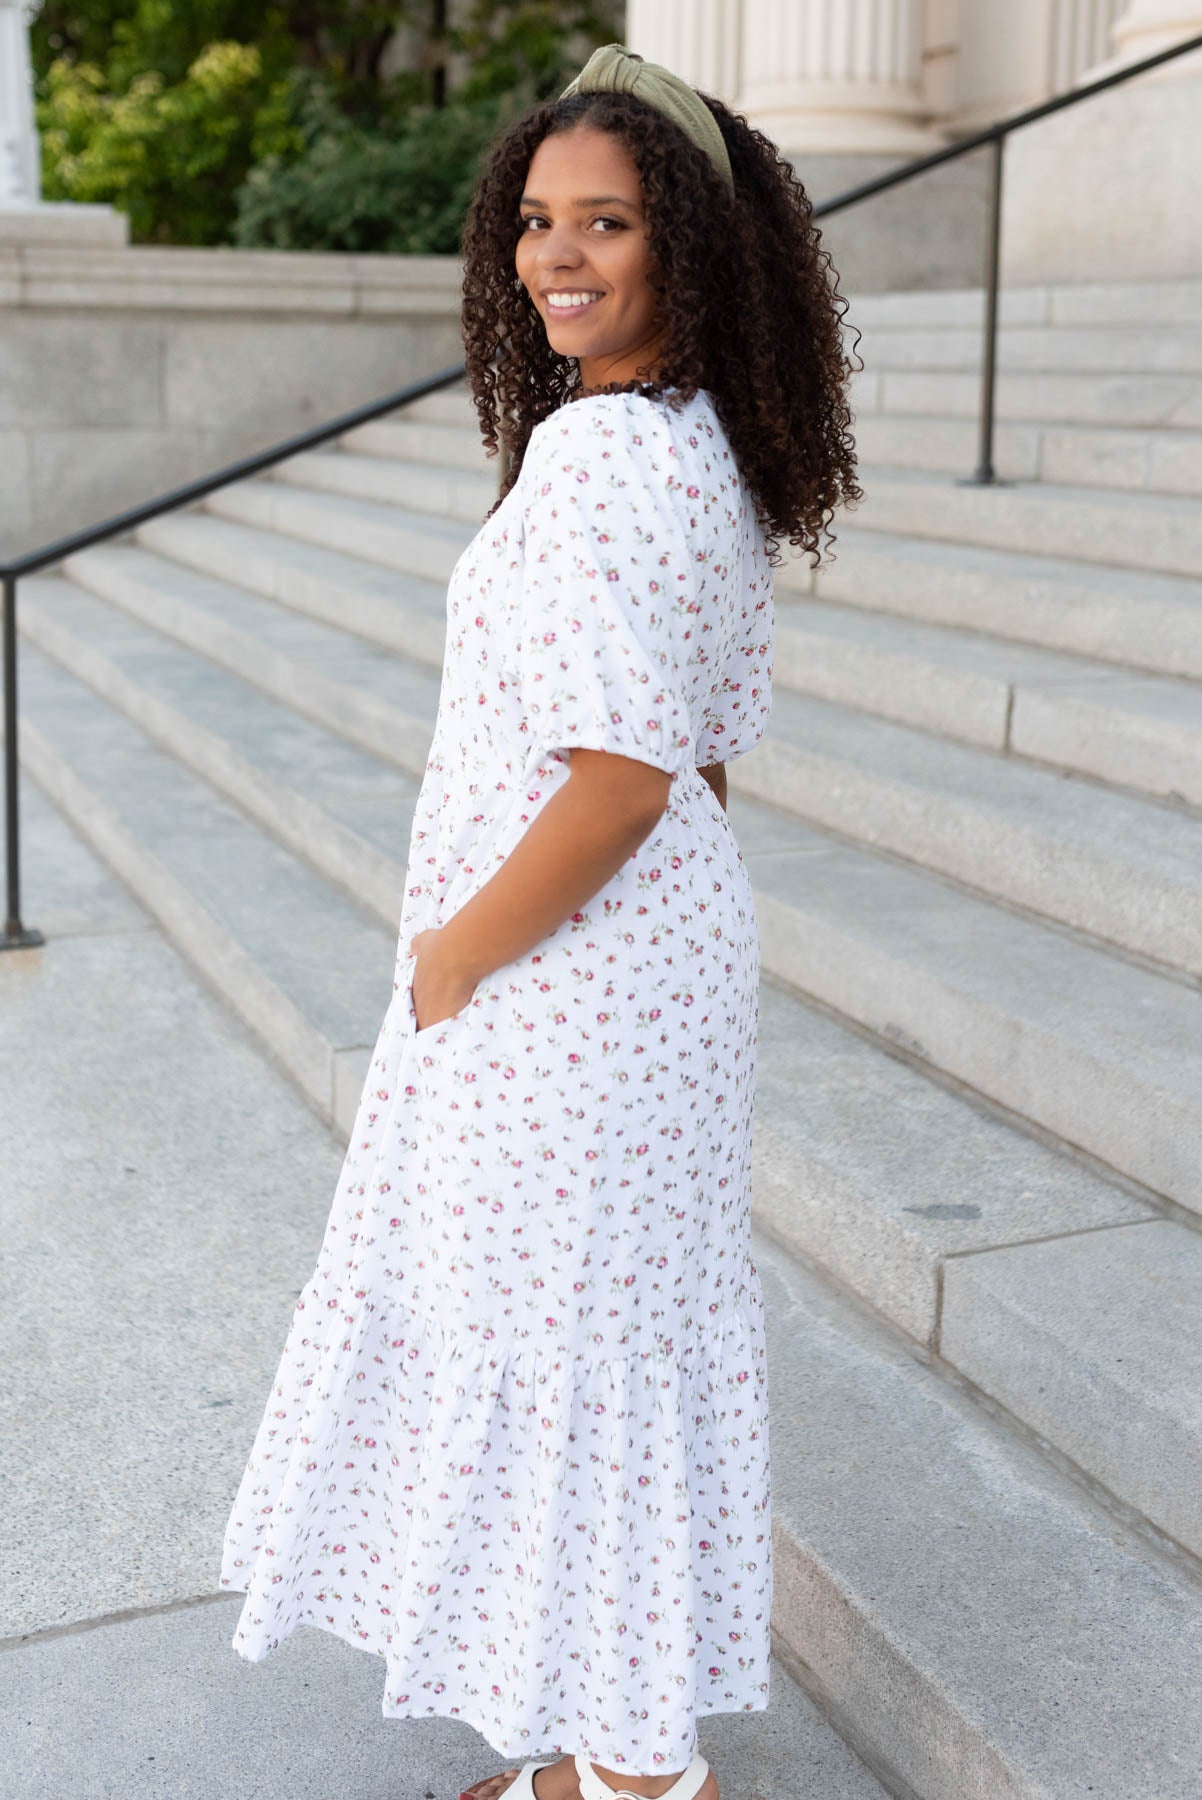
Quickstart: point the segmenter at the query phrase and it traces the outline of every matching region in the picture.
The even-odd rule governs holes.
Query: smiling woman
[[[725,765],[761,740],[772,704],[774,531],[813,550],[835,504],[855,495],[837,301],[800,186],[765,138],[673,76],[609,46],[560,101],[537,108],[492,147],[465,236],[464,325],[470,383],[487,445],[514,451],[501,496],[451,573],[439,713],[412,825],[392,1001],[378,1035],[315,1275],[302,1294],[227,1531],[221,1583],[247,1592],[233,1646],[257,1661],[305,1622],[385,1658],[385,1717],[449,1716],[471,1723],[503,1757],[538,1758],[475,1783],[467,1800],[719,1800],[718,1783],[697,1745],[700,1718],[768,1707],[773,1583],[764,1299],[749,1240],[760,951],[752,883],[725,809]],[[638,90],[596,92],[589,71]]]
[[[638,169],[628,149],[611,133],[582,124],[573,132],[545,137],[533,156],[520,204],[522,227],[515,258],[517,272],[545,322],[548,343],[559,355],[576,359],[583,388],[647,377],[665,344],[666,330],[650,280],[651,254]]]

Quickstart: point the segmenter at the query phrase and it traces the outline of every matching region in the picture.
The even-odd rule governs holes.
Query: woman
[[[439,715],[412,830],[396,977],[314,1276],[303,1292],[227,1530],[221,1584],[247,1591],[233,1647],[257,1661],[305,1622],[386,1657],[385,1717],[451,1715],[472,1723],[504,1757],[554,1755],[476,1783],[470,1800],[612,1800],[613,1794],[718,1800],[718,1785],[695,1745],[700,1716],[768,1705],[772,1579],[764,1303],[748,1244],[759,962],[752,888],[726,814],[725,764],[762,736],[771,701],[772,577],[779,535],[813,554],[836,504],[856,497],[836,289],[801,187],[764,137],[657,66],[607,45],[558,101],[537,106],[492,147],[465,231],[464,327],[470,383],[488,447],[511,452],[500,500],[452,573]]]

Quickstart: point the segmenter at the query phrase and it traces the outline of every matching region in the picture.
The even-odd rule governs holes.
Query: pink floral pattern
[[[771,703],[774,598],[763,535],[710,396],[701,392],[679,412],[645,395],[602,395],[567,404],[534,429],[518,482],[459,559],[448,590],[446,651],[437,723],[411,832],[393,995],[380,1029],[314,1273],[301,1294],[226,1530],[220,1585],[246,1592],[232,1647],[257,1662],[305,1623],[385,1658],[384,1715],[461,1717],[509,1759],[573,1754],[639,1774],[684,1768],[696,1750],[699,1716],[768,1706],[772,1585],[768,1412],[762,1289],[748,1246],[760,948],[751,885],[732,827],[697,767],[746,752],[763,734]],[[663,818],[607,885],[529,953],[495,970],[453,1018],[416,1029],[411,936],[448,919],[492,874],[565,778],[575,744],[639,758],[674,775]]]

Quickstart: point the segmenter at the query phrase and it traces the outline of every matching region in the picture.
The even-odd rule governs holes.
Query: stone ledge
[[[207,311],[365,316],[459,313],[462,269],[457,256],[371,255],[178,246],[92,246],[75,243],[9,244],[0,228],[0,305],[11,308],[85,307],[91,309]]]

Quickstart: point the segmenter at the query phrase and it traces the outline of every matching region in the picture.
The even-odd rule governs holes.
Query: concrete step
[[[1046,479],[1086,485],[1138,485],[1167,492],[1196,492],[1196,437],[1202,429],[1202,377],[1181,371],[1131,374],[1112,370],[1084,372],[1058,367],[1040,373],[1001,368],[996,377],[995,414],[1002,473],[1024,479],[1034,469]],[[942,458],[931,466],[969,475],[975,466],[981,384],[975,363],[969,370],[883,369],[872,362],[852,376],[856,444],[863,462],[888,463],[894,459],[886,433],[913,421],[917,454],[924,451],[928,426]],[[478,419],[463,388],[420,401],[395,418],[358,428],[340,440],[347,448],[411,459],[420,441],[435,462],[473,469],[495,466],[484,460]],[[1125,478],[1137,463],[1147,473],[1138,484]],[[1132,448],[1129,437],[1146,440],[1146,454]],[[891,300],[895,296],[872,296],[873,301]]]
[[[866,466],[859,471],[865,498],[850,515],[856,528],[1068,558],[1089,563],[1194,577],[1202,575],[1202,508],[1185,496],[1125,493],[1045,483],[1004,487],[965,486],[943,475]]]
[[[983,636],[918,625],[848,607],[791,602],[783,589],[778,608],[777,680],[809,693],[998,750],[1013,749],[1088,773],[1118,771],[1117,780],[1166,796],[1197,791],[1192,692],[1180,695],[1155,682],[1093,693],[1100,676],[1114,681],[1109,671],[1088,662],[1025,649]],[[445,646],[445,588],[401,571],[385,577],[379,565],[275,532],[191,511],[155,522],[138,533],[138,541],[172,559],[279,601],[290,609],[364,637],[381,647],[440,669]],[[1019,688],[1031,688],[1030,705],[1015,709]],[[1025,735],[1020,747],[1011,737],[1016,715]],[[1202,609],[1199,605],[1199,664],[1202,669]]]
[[[918,623],[853,607],[787,597],[777,597],[775,685],[831,701],[953,739],[1095,777],[1135,791],[1191,805],[1199,805],[1202,789],[1199,690],[1187,682],[1121,672],[1114,666],[1016,644],[983,634]]]
[[[1202,856],[1199,852],[1200,823],[1178,812],[1059,774],[777,688],[774,698],[772,730],[753,756],[736,760],[729,777],[732,787],[817,825],[925,867],[982,892],[1202,980]]]
[[[855,1310],[758,1232],[752,1248],[766,1299],[773,1467],[774,1623],[831,1720],[892,1793],[938,1800],[1044,1800],[1053,1795],[1157,1796],[1157,1800],[1193,1800],[1202,1758],[1202,1715],[1195,1701],[1196,1670],[1202,1650],[1202,1592],[1195,1572],[1147,1545],[1099,1502],[1049,1468],[1038,1453]]]
[[[1131,491],[1202,496],[1202,432],[1073,426],[1046,423],[1002,421],[995,430],[994,465],[999,477],[1012,481],[1037,481]],[[978,450],[976,421],[935,415],[906,415],[877,412],[859,417],[855,432],[857,451],[864,463],[968,476],[975,470]]]
[[[195,510],[165,515],[140,529],[135,541],[165,558],[244,588],[300,614],[361,637],[380,647],[441,670],[445,648],[446,587],[439,583],[276,532]]]
[[[232,484],[208,496],[202,510],[218,517],[274,531],[331,550],[335,550],[445,586],[459,557],[475,532],[468,523],[410,511],[396,505],[290,486],[281,481],[254,480]]]
[[[362,639],[135,545],[100,545],[67,559],[64,572],[86,590],[233,673],[313,721],[344,736],[392,766],[419,776],[424,769],[438,704],[439,676],[433,669],[403,660]]]
[[[336,890],[91,691],[27,642],[21,670],[22,755],[29,772],[83,837],[135,893],[175,944],[289,1073],[323,1119],[350,1129],[379,1026],[391,998],[397,940],[358,904]]]
[[[862,839],[1177,968],[1202,972],[1198,875],[1188,848],[1190,828],[1178,816],[1100,790],[795,695],[782,688],[775,697],[776,727],[756,763],[736,765],[733,783],[831,828]],[[421,774],[437,707],[437,684],[428,668],[414,667],[374,644],[271,602],[253,601],[231,584],[138,547],[103,546],[72,559],[68,572],[89,590],[331,731],[341,734],[394,768]],[[1098,716],[1094,735],[1116,762],[1120,779],[1135,763],[1139,744],[1122,731],[1123,708],[1107,706],[1108,687],[1131,688],[1117,677],[1071,679],[1074,664],[1038,670],[1047,690],[1034,689],[1030,710],[1045,709],[1047,731],[1071,729],[1055,710],[1061,689]],[[1002,720],[1026,719],[1025,697],[1003,660],[993,668]],[[236,561],[239,545],[221,541],[222,524],[195,518],[191,527],[212,527],[225,562]],[[1012,729],[999,747],[1035,754],[1040,743]],[[866,679],[873,665],[859,656],[854,634],[844,644]],[[911,655],[912,685],[930,694],[932,689]],[[895,659],[875,679],[895,682],[902,664]],[[800,666],[813,660],[805,642],[791,650]],[[103,633],[98,648],[113,661]],[[792,647],[782,632],[786,664]],[[1179,767],[1165,754],[1163,769]]]
[[[994,464],[1001,478],[1014,481],[1043,480],[1056,483],[1197,496],[1202,493],[1202,432],[1069,425],[1035,420],[1000,421],[995,430]],[[978,461],[976,417],[948,416],[940,412],[923,415],[867,410],[859,412],[855,434],[857,453],[863,463],[969,476]],[[460,424],[387,421],[360,427],[340,441],[360,461],[373,458],[409,465],[476,471],[490,468],[494,490],[498,476],[495,464],[487,464],[474,415],[466,412]],[[314,478],[311,484],[414,505],[404,481],[368,471],[358,488],[343,469],[325,478]],[[294,458],[280,469],[284,474],[302,461]],[[310,484],[303,472],[294,477],[300,485]]]
[[[966,1379],[1117,1499],[1197,1558],[1202,1548],[1202,1232],[1159,1214],[1138,1192],[1031,1136],[987,1108],[880,1050],[882,1045],[803,1005],[769,978],[761,987],[754,1187],[755,1220],[773,1239],[910,1336],[920,1351]]]
[[[319,873],[354,897],[391,930],[400,916],[407,843],[419,781],[271,698],[225,670],[67,580],[34,576],[23,587],[19,619],[22,637],[123,714],[153,740]]]
[[[1202,280],[1003,285],[999,291],[999,323],[1004,327],[1037,326],[1079,327],[1176,325],[1196,328],[1202,315]],[[856,296],[849,317],[860,326],[892,329],[946,327],[977,328],[983,323],[985,298],[982,286],[963,289],[903,290]]]
[[[998,1254],[953,1260],[944,1273],[941,1351],[951,1365],[1196,1557],[1202,1557],[1202,1233],[1167,1220],[1013,1247]]]
[[[455,415],[446,419],[413,417],[414,408],[390,418],[359,427],[344,435],[339,441],[346,450],[360,456],[388,458],[406,462],[419,462],[478,473],[487,472],[495,487],[499,481],[499,456],[490,460],[486,455],[474,409],[465,403],[446,410]]]
[[[427,462],[401,461],[391,456],[358,454],[346,448],[332,451],[314,450],[290,457],[265,472],[264,479],[306,489],[388,504],[447,520],[458,520],[477,528],[497,496],[497,478],[487,467],[477,470]]]
[[[1155,325],[1106,324],[1063,327],[1018,324],[1001,326],[997,342],[997,369],[1009,373],[1086,373],[1094,375],[1202,374],[1202,331],[1196,321],[1191,324],[1160,323]],[[978,326],[949,324],[892,326],[880,322],[864,325],[858,353],[868,368],[880,371],[906,370],[965,372],[979,369],[982,355],[982,332]]]
[[[892,1044],[908,1057],[945,1075],[1187,1210],[1202,1214],[1202,996],[1197,989],[972,894],[932,874],[840,842],[776,808],[748,798],[741,807],[739,837],[755,889],[764,971]],[[767,740],[743,759],[762,758]]]
[[[1062,372],[1027,373],[1004,369],[998,374],[995,393],[995,418],[1003,421],[1060,423],[1085,427],[1202,430],[1202,378],[1186,373]],[[945,416],[976,420],[980,407],[981,385],[979,374],[949,370],[883,370],[874,364],[854,376],[852,390],[857,421],[873,413]]]
[[[1202,681],[1202,587],[1197,580],[1080,563],[1063,558],[858,529],[849,516],[837,533],[833,559],[815,575],[804,558],[790,557],[776,572],[778,604],[792,595],[820,595],[824,601],[915,621],[1089,658],[1126,669]]]
[[[1202,377],[1173,367],[1162,371],[1080,370],[1056,362],[1049,370],[1031,371],[1003,366],[996,373],[995,418],[1025,426],[1036,424],[1174,432],[1202,430]],[[873,357],[853,377],[854,405],[858,426],[877,413],[977,420],[981,393],[979,356],[963,369],[883,368]],[[413,404],[403,415],[405,422],[435,424],[463,434],[450,439],[457,447],[454,458],[439,454],[437,461],[460,460],[474,444],[477,458],[481,455],[478,420],[465,389],[453,389]],[[393,420],[358,429],[343,440],[352,448],[359,433],[392,428]],[[903,296],[870,296],[874,304]]]
[[[1017,515],[1034,536],[1079,545],[1089,512],[1121,502],[1171,508],[1185,542],[1180,552],[1162,550],[1163,561],[1189,559],[1188,539],[1202,534],[1181,497],[1105,496],[1082,489],[967,490],[929,478],[877,471],[865,504],[838,533],[836,559],[815,578],[803,558],[792,558],[777,572],[780,597],[817,590],[838,603],[971,629],[1165,674],[1202,678],[1202,589],[1195,580],[1090,565],[1087,573],[1063,550],[1046,555],[947,540],[957,527],[1004,541],[1006,522]],[[471,535],[468,524],[429,518],[381,503],[251,480],[211,495],[205,513],[184,513],[138,529],[138,540],[205,567],[223,567],[220,539],[199,523],[210,515],[276,535],[256,547],[273,553],[249,574],[247,584],[313,610],[327,575],[308,568],[295,543],[354,559],[330,570],[336,589],[326,613],[343,605],[347,574],[366,563],[396,570],[426,589],[419,601],[399,593],[404,610],[423,614],[430,624],[416,632],[375,586],[370,607],[356,603],[352,629],[393,633],[397,647],[431,662],[436,656],[438,596]],[[1179,782],[1152,776],[1150,792],[1178,792]],[[1163,732],[1150,726],[1149,756],[1161,754]],[[1060,515],[1060,497],[1079,497],[1077,514]],[[1190,699],[1182,695],[1183,728],[1189,731]],[[1064,734],[1049,760],[1064,761]],[[918,523],[934,535],[915,538],[915,503]],[[237,540],[226,540],[227,558]],[[1164,689],[1155,698],[1171,704]]]
[[[1019,656],[1003,645],[942,633],[921,635],[829,607],[785,612],[792,584],[810,581],[808,566],[796,560],[781,569],[781,679],[823,696],[1020,754],[1156,795],[1202,805],[1202,720],[1193,691],[1164,682],[1121,681],[1089,665]],[[310,611],[408,655],[441,667],[445,594],[427,575],[440,559],[451,566],[469,539],[468,527],[428,520],[376,503],[281,488],[282,507],[272,504],[271,484],[249,482],[212,496],[220,514],[188,513],[140,529],[137,539],[195,567],[243,579],[260,593],[283,595],[290,607]],[[1105,630],[1113,648],[1116,616],[1132,599],[1156,632],[1145,651],[1202,675],[1202,593],[1194,583],[1169,582],[1159,612],[1156,591],[1134,601],[1140,586],[1133,577],[1089,587],[1096,630],[1076,631],[1087,651]],[[860,532],[852,542],[852,569],[867,567],[868,581],[848,582],[846,542],[841,539],[838,561],[821,575],[822,591],[868,604],[907,567],[904,557],[882,556],[872,533]],[[1068,565],[1038,566],[1003,564],[1009,591],[1023,581],[1043,598],[1042,582],[1079,580]],[[372,569],[376,563],[396,569],[407,578],[394,603]],[[957,575],[968,552],[951,553],[951,577],[944,583],[956,603],[965,597]],[[356,547],[357,555],[325,549],[331,543]],[[981,588],[997,569],[983,566]],[[963,605],[946,622],[963,622]],[[1079,591],[1068,586],[1069,605]]]
[[[403,417],[408,420],[463,428],[479,434],[478,418],[465,383],[427,396],[404,410]]]

